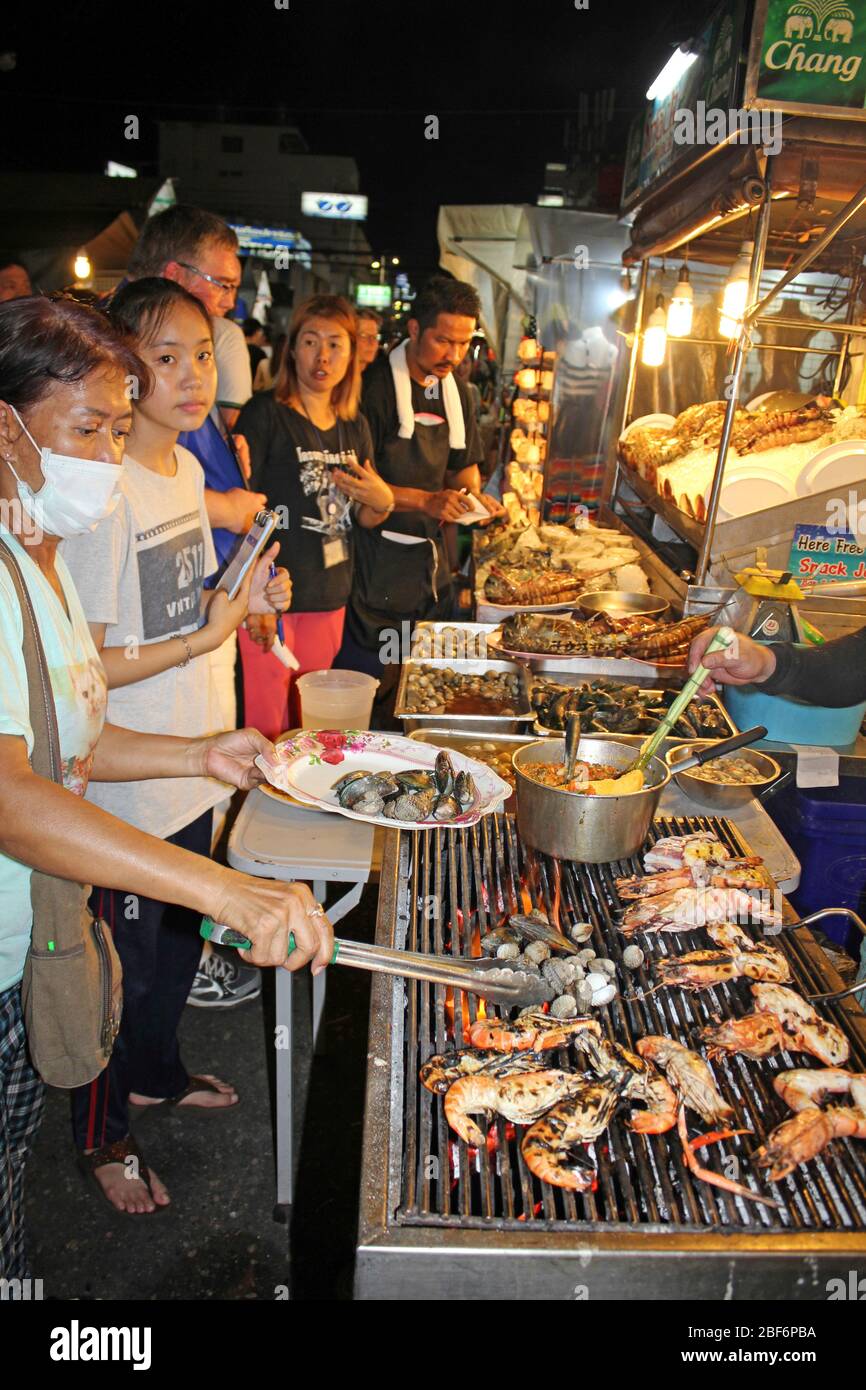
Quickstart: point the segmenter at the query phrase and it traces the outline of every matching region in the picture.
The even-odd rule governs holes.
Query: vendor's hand
[[[427,515],[443,522],[456,522],[468,511],[474,510],[474,505],[470,496],[453,489],[447,489],[429,494],[423,509]]]
[[[230,519],[226,527],[234,534],[245,534],[251,527],[258,512],[267,506],[267,495],[242,488],[232,488],[222,494],[223,500],[230,508]]]
[[[317,905],[308,887],[301,883],[287,883],[257,878],[226,869],[222,880],[223,888],[209,907],[209,915],[217,922],[228,926],[248,937],[253,943],[252,950],[238,953],[256,966],[282,966],[291,971],[297,971],[311,961],[313,975],[319,974],[330,963],[333,953],[333,930],[325,915],[308,915]],[[289,955],[289,933],[294,935],[295,950]]]
[[[273,743],[255,728],[228,731],[198,741],[199,775],[212,777],[243,790],[248,790],[263,783],[266,779],[264,773],[255,765],[254,758],[261,754],[273,761],[275,752]]]
[[[242,474],[245,480],[249,481],[251,474],[251,457],[248,443],[244,435],[232,433],[232,439],[234,444],[238,462],[240,466]]]
[[[472,497],[485,508],[488,513],[488,517],[480,519],[477,524],[482,527],[489,525],[491,521],[505,515],[505,510],[501,503],[496,500],[493,496],[485,493],[472,492],[470,495]]]
[[[368,506],[376,512],[387,512],[393,505],[394,497],[390,488],[377,472],[369,459],[359,466],[358,470],[350,472],[336,467],[332,472],[332,477],[335,484],[343,493],[359,504]]]
[[[280,542],[274,542],[261,556],[254,567],[249,599],[249,612],[253,614],[280,613],[288,609],[291,603],[292,587],[289,572],[284,568],[277,568],[275,575],[270,575],[271,565],[280,551]]]
[[[273,648],[277,629],[277,615],[270,613],[265,614],[248,614],[245,624],[246,629],[252,641],[265,652],[269,652]]]
[[[733,647],[710,653],[704,661],[704,652],[719,628],[714,627],[700,633],[691,644],[688,661],[688,670],[692,674],[699,664],[704,664],[712,674],[703,684],[699,693],[712,693],[717,684],[737,686],[752,683],[762,683],[770,677],[776,668],[776,659],[770,647],[757,643],[743,634],[736,633]]]

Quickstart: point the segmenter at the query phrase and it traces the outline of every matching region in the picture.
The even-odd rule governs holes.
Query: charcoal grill
[[[770,1184],[747,1161],[769,1131],[790,1114],[771,1086],[774,1072],[808,1062],[787,1053],[757,1063],[737,1056],[712,1063],[719,1087],[748,1134],[702,1151],[702,1163],[780,1201],[778,1210],[751,1203],[702,1182],[686,1168],[676,1130],[656,1137],[632,1134],[620,1113],[595,1145],[599,1176],[594,1190],[581,1195],[540,1183],[527,1169],[519,1149],[522,1130],[494,1117],[484,1149],[470,1149],[448,1128],[440,1098],[421,1087],[417,1071],[427,1056],[461,1042],[480,1005],[465,995],[452,999],[443,987],[381,978],[373,981],[356,1291],[360,1299],[600,1299],[824,1299],[828,1280],[866,1269],[866,1144],[842,1139],[778,1184]],[[497,814],[464,831],[396,832],[389,836],[381,873],[377,941],[414,950],[476,954],[478,938],[510,912],[536,906],[551,914],[559,880],[561,922],[592,921],[595,951],[618,962],[621,996],[598,1015],[611,1037],[627,1045],[645,1033],[664,1033],[694,1047],[703,1024],[752,1010],[748,981],[736,981],[696,995],[672,988],[650,994],[653,959],[707,946],[704,932],[636,936],[648,959],[635,975],[620,965],[626,940],[613,924],[620,907],[612,881],[620,874],[642,872],[639,858],[601,867],[560,863],[521,846],[513,817]],[[772,939],[789,958],[794,984],[804,994],[839,988],[843,984],[808,930],[797,928]],[[866,1017],[853,997],[822,1007],[850,1038],[850,1069],[866,1071]],[[731,824],[713,817],[657,819],[651,838],[711,828],[737,856],[750,851]]]

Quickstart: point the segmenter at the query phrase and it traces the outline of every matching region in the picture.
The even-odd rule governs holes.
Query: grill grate
[[[701,1163],[783,1203],[778,1210],[752,1203],[695,1179],[685,1165],[677,1132],[642,1136],[630,1132],[622,1110],[595,1144],[599,1180],[593,1192],[575,1193],[543,1184],[528,1171],[519,1149],[522,1132],[498,1116],[486,1127],[483,1116],[474,1117],[489,1137],[485,1149],[472,1150],[447,1127],[442,1101],[419,1084],[419,1067],[429,1056],[464,1043],[464,1023],[475,1019],[480,1003],[472,996],[457,994],[456,1008],[444,987],[406,980],[403,1089],[404,1159],[397,1223],[412,1226],[561,1231],[635,1227],[651,1232],[731,1230],[745,1232],[866,1231],[866,1145],[841,1139],[780,1183],[770,1184],[746,1161],[772,1128],[791,1114],[772,1088],[773,1073],[807,1062],[786,1052],[758,1063],[735,1055],[711,1064],[720,1090],[737,1114],[733,1126],[754,1131],[702,1150]],[[628,972],[620,963],[626,940],[613,924],[619,905],[612,879],[642,870],[639,858],[605,866],[577,866],[528,851],[519,843],[513,817],[495,814],[464,831],[401,832],[401,863],[409,862],[404,885],[408,949],[478,955],[477,938],[530,901],[550,914],[561,874],[560,922],[592,921],[594,950],[618,962],[618,986],[629,993],[643,987],[644,997],[621,998],[596,1014],[611,1037],[629,1047],[644,1033],[664,1033],[697,1050],[697,1033],[706,1023],[752,1011],[749,981],[739,980],[695,995],[671,988],[648,994],[654,959],[707,946],[702,932],[636,935],[648,959],[639,972]],[[804,993],[817,992],[827,985],[800,934],[785,931],[773,939],[789,958],[794,986]],[[750,852],[728,822],[701,817],[656,820],[652,838],[710,828],[737,856]],[[824,1007],[851,1040],[850,1069],[866,1071],[866,1046],[844,1003]],[[565,1048],[558,1064],[570,1065]]]

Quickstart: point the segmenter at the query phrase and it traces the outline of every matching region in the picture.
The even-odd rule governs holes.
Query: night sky
[[[0,21],[0,51],[15,50],[18,66],[0,74],[0,115],[4,131],[2,165],[9,168],[101,172],[108,157],[134,164],[144,175],[156,172],[157,120],[190,118],[270,122],[295,117],[313,152],[355,156],[371,209],[366,231],[374,249],[398,254],[414,278],[436,265],[435,216],[440,203],[535,201],[542,187],[545,162],[561,158],[565,119],[576,110],[578,95],[614,85],[623,118],[640,108],[646,87],[676,43],[688,36],[705,4],[589,0],[589,9],[577,11],[572,0],[525,3],[394,3],[390,0],[289,0],[289,10],[276,10],[273,0],[245,0],[233,7],[158,0],[81,0],[44,6],[10,0]],[[123,116],[133,113],[140,117],[142,139],[135,145],[123,139]],[[439,116],[439,141],[424,140],[424,116]]]

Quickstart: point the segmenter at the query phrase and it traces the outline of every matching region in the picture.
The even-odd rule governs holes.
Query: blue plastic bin
[[[767,800],[766,808],[794,850],[801,863],[801,881],[791,900],[801,917],[826,907],[849,907],[863,916],[866,897],[866,778],[841,777],[839,787],[808,789],[786,788]],[[844,922],[829,919],[819,927],[827,936],[845,947],[854,956],[859,955],[862,938],[856,928],[849,930]]]
[[[727,686],[722,691],[723,700],[734,721],[741,730],[763,724],[768,730],[767,737],[772,740],[808,746],[826,746],[847,747],[855,741],[866,710],[866,703],[848,707],[831,708],[767,694],[758,687],[749,685],[741,687]]]

